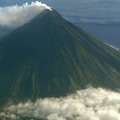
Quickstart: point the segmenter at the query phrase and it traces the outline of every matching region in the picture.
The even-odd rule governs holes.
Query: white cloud
[[[114,49],[118,51],[120,51],[120,48],[114,46],[107,43],[104,44],[106,44]]]
[[[25,23],[31,20],[32,19],[38,14],[42,11],[46,9],[47,9],[51,10],[52,9],[45,4],[40,3],[42,2],[35,1],[37,2],[33,2],[30,4],[26,3],[22,5],[24,6],[19,6],[17,5],[5,7],[0,7],[0,16],[3,16],[1,17],[0,18],[0,25],[3,26],[13,27],[17,27],[24,24]]]
[[[34,103],[30,101],[27,102],[23,104],[24,103],[20,103],[17,105],[12,105],[4,109],[4,110],[0,115],[0,117],[1,115],[4,119],[6,115],[7,118],[15,118],[16,116],[16,119],[20,117],[20,116],[24,117],[39,118],[37,119],[41,118],[49,120],[120,120],[120,93],[119,93],[112,91],[107,90],[100,88],[97,89],[93,88],[86,88],[88,89],[78,91],[74,94],[69,95],[65,97],[57,98],[51,98],[39,99]]]

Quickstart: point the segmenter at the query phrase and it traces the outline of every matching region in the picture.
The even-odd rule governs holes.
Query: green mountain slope
[[[68,93],[73,92],[78,89],[82,89],[86,87],[86,86],[90,84],[95,87],[103,87],[113,89],[120,88],[120,53],[111,48],[98,40],[89,34],[65,20],[55,11],[46,10],[40,14],[30,22],[20,27],[5,37],[0,40],[0,106],[6,103],[8,100],[16,102],[23,101],[29,99],[34,100],[39,97],[49,97],[53,96],[57,97],[65,95]]]
[[[0,38],[6,35],[12,31],[13,29],[13,28],[1,27],[0,25]]]

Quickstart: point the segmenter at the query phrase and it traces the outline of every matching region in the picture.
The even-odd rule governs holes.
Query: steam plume
[[[33,2],[30,4],[26,3],[22,5],[24,6],[17,6],[19,5],[4,7],[0,7],[0,16],[3,16],[1,17],[0,18],[0,24],[1,26],[16,27],[20,26],[34,18],[35,16],[44,10],[47,9],[51,10],[51,8],[45,4],[40,3],[42,2],[35,1],[37,2]]]

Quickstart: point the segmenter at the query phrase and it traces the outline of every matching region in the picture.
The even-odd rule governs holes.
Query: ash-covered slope
[[[57,97],[65,95],[74,91],[78,89],[82,89],[86,87],[86,86],[90,84],[95,87],[103,87],[113,89],[120,88],[120,53],[111,48],[84,31],[62,18],[55,10],[49,11],[51,10],[44,10],[44,11],[28,23],[20,27],[5,37],[0,40],[0,106],[4,104],[9,100],[14,102],[27,100],[28,99],[34,100],[40,97],[50,97],[52,96]]]

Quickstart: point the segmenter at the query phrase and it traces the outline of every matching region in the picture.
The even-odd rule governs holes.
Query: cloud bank
[[[16,27],[20,26],[34,18],[35,16],[44,10],[47,9],[51,10],[51,8],[45,4],[40,3],[42,2],[35,1],[37,2],[33,2],[30,4],[26,3],[21,6],[16,5],[12,6],[4,7],[0,7],[0,16],[3,16],[1,17],[0,18],[0,26]]]
[[[41,118],[47,120],[120,120],[120,93],[115,92],[107,90],[100,88],[97,89],[93,88],[86,88],[88,89],[78,91],[74,94],[68,95],[67,97],[55,98],[51,98],[39,99],[34,103],[30,101],[27,102],[23,104],[24,103],[19,103],[18,105],[14,105],[10,106],[9,107],[4,109],[4,111],[0,113],[0,117],[4,118],[17,119],[26,118],[28,117],[32,119],[39,119]]]

